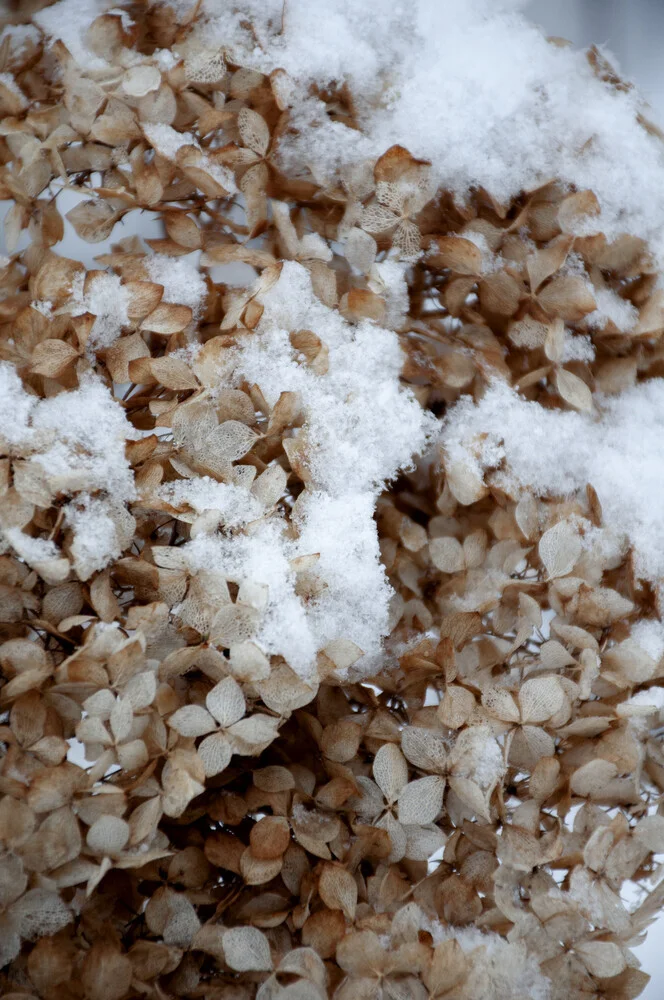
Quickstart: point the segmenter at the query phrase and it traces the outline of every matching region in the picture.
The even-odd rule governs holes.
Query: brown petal
[[[75,362],[78,357],[78,352],[69,344],[61,340],[47,339],[36,346],[32,355],[32,369],[33,373],[56,379],[63,375]]]
[[[448,268],[454,273],[464,275],[480,275],[482,268],[482,252],[474,243],[467,239],[457,236],[446,236],[444,237],[435,237],[431,242],[426,258],[426,262],[435,268]]]
[[[192,311],[188,306],[164,303],[159,305],[142,321],[140,329],[149,331],[164,335],[170,335],[184,330],[192,320],[193,315]]]
[[[564,275],[553,279],[545,288],[539,292],[538,300],[541,305],[552,317],[558,316],[568,323],[575,323],[597,308],[595,300],[585,280],[577,275]]]

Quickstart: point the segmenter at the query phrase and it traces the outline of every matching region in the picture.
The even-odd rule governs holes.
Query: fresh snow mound
[[[433,179],[463,199],[470,188],[483,187],[501,201],[552,180],[594,191],[603,209],[595,228],[609,235],[627,232],[649,239],[658,257],[664,258],[664,214],[660,194],[664,145],[637,122],[637,114],[646,110],[636,90],[618,91],[597,79],[582,52],[552,44],[512,4],[493,0],[420,0],[386,5],[379,0],[353,4],[345,0],[287,0],[245,0],[239,6],[204,0],[204,16],[195,30],[205,46],[220,45],[231,59],[265,72],[283,68],[293,80],[293,123],[300,136],[281,148],[290,168],[303,160],[320,180],[332,181],[331,168],[343,172],[364,159],[374,159],[395,143],[432,162]],[[328,118],[323,103],[310,96],[310,84],[348,84],[362,129],[360,133]]]
[[[493,483],[515,497],[529,490],[542,497],[573,494],[590,483],[596,490],[602,506],[604,524],[614,535],[625,536],[634,549],[636,574],[656,584],[664,577],[664,543],[661,530],[660,498],[664,493],[664,379],[652,379],[616,396],[594,396],[598,411],[590,414],[548,409],[536,402],[527,401],[503,382],[495,382],[477,404],[466,395],[452,408],[442,424],[441,445],[451,466],[458,461],[480,475],[491,469]]]
[[[366,654],[357,667],[366,674],[381,651],[381,638],[390,632],[389,604],[393,595],[381,564],[374,514],[377,495],[383,485],[423,449],[438,424],[398,382],[404,359],[396,333],[367,322],[354,325],[316,299],[307,270],[297,263],[284,262],[279,280],[263,297],[264,313],[255,332],[242,338],[231,366],[219,373],[222,387],[245,382],[258,385],[271,407],[285,391],[296,393],[300,401],[311,482],[298,499],[295,514],[298,536],[290,538],[280,514],[247,530],[249,534],[223,538],[200,535],[186,546],[191,569],[221,573],[230,580],[268,586],[268,601],[257,640],[266,652],[282,655],[299,674],[307,677],[314,666],[316,653],[336,638],[349,638]],[[329,372],[318,376],[298,360],[288,333],[306,328],[314,329],[329,351]],[[293,558],[316,555],[316,573],[325,585],[316,599],[305,603],[296,595]],[[213,496],[221,506],[231,494],[177,484],[176,495],[201,509]]]

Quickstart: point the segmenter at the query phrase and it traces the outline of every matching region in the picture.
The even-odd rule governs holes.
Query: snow
[[[51,41],[61,40],[80,67],[88,71],[104,70],[108,68],[106,60],[94,54],[86,44],[86,33],[93,22],[105,9],[107,5],[101,0],[59,0],[61,1],[34,14],[33,21]]]
[[[280,279],[263,299],[265,311],[258,329],[259,335],[245,338],[235,377],[241,375],[250,383],[258,383],[269,405],[274,405],[283,391],[297,392],[306,415],[306,436],[311,448],[310,467],[314,484],[331,493],[371,490],[391,475],[421,447],[426,419],[412,397],[400,391],[398,380],[403,364],[403,354],[396,335],[367,321],[351,326],[338,312],[323,305],[313,293],[307,269],[298,264],[285,261]],[[329,372],[323,376],[315,375],[306,364],[299,363],[289,340],[289,332],[312,328],[329,350]]]
[[[190,145],[199,148],[198,142],[191,133],[177,131],[167,124],[145,124],[142,129],[148,139],[158,153],[168,159],[174,160],[180,148]]]
[[[651,379],[615,396],[594,395],[597,412],[588,414],[550,409],[524,399],[503,382],[495,382],[476,405],[470,396],[463,396],[444,419],[440,443],[450,463],[461,462],[478,474],[493,469],[492,482],[516,498],[529,489],[539,496],[573,495],[590,483],[599,494],[605,527],[616,536],[625,536],[634,551],[636,574],[658,585],[664,576],[664,540],[662,536],[659,498],[664,494],[664,379]]]
[[[25,96],[17,84],[13,76],[9,73],[0,73],[0,83],[8,90],[25,102]]]
[[[638,316],[638,311],[631,302],[622,298],[610,289],[591,289],[593,295],[597,304],[597,309],[586,317],[586,322],[589,328],[602,328],[608,320],[612,321],[620,332],[628,332],[635,326]]]
[[[566,329],[564,338],[561,359],[562,364],[573,360],[586,361],[593,361],[595,357],[595,348],[591,338],[586,335],[573,335]]]
[[[205,476],[187,480],[181,480],[166,484],[158,490],[159,497],[175,507],[186,503],[198,513],[211,510],[219,513],[222,523],[227,527],[236,527],[258,518],[263,512],[262,506],[247,490],[231,484],[221,483]]]
[[[594,191],[602,207],[594,228],[612,234],[626,231],[647,238],[660,258],[664,255],[664,214],[659,196],[664,145],[637,123],[636,114],[644,109],[636,90],[618,91],[596,78],[583,53],[551,44],[518,10],[518,3],[484,0],[416,0],[414,4],[328,0],[312,7],[310,0],[246,0],[239,6],[204,0],[188,44],[223,48],[230,61],[268,73],[281,68],[293,79],[292,135],[282,143],[281,154],[287,166],[304,159],[315,175],[326,182],[365,159],[374,159],[396,142],[407,147],[415,156],[431,160],[433,179],[463,200],[471,188],[483,187],[504,202],[557,176],[564,184]],[[49,37],[61,37],[81,66],[94,71],[107,65],[85,46],[85,30],[102,8],[99,0],[62,0],[35,15],[35,20]],[[310,84],[349,86],[362,128],[361,133],[327,117],[322,103],[310,94]],[[167,125],[145,126],[146,134],[163,155],[172,158],[185,141],[197,145],[193,136],[181,137]],[[191,3],[171,3],[181,18],[191,13]],[[222,168],[211,165],[222,185],[230,179]]]
[[[111,508],[105,500],[83,495],[77,503],[69,504],[65,510],[66,523],[74,531],[74,538],[71,547],[71,553],[78,576],[83,580],[87,580],[94,573],[102,569],[123,552],[115,520],[111,515]]]
[[[295,593],[295,574],[289,560],[296,553],[283,534],[283,525],[276,519],[258,525],[255,531],[230,538],[199,535],[187,545],[185,551],[191,571],[205,570],[242,585],[250,583],[268,587],[268,602],[255,640],[266,653],[283,655],[294,670],[303,676],[311,674],[318,646],[311,630],[305,605]]]
[[[133,474],[125,456],[125,442],[135,434],[122,409],[102,384],[91,376],[77,389],[44,400],[26,393],[13,366],[3,362],[0,366],[0,435],[13,451],[30,453],[28,464],[42,471],[48,492],[75,495],[76,501],[65,508],[65,521],[74,531],[72,554],[80,579],[85,579],[121,553],[117,529],[118,518],[128,518],[123,504],[135,497]],[[18,554],[29,563],[47,561],[60,555],[53,543],[18,532],[15,536],[5,535]],[[102,493],[102,497],[91,497],[90,493]]]
[[[39,32],[35,26],[30,24],[5,25],[0,33],[0,45],[6,38],[10,39],[10,48],[13,56],[19,60],[26,50],[39,42],[40,36]]]
[[[175,161],[179,149],[185,146],[192,146],[200,150],[200,146],[196,138],[191,133],[179,132],[168,125],[160,124],[149,125],[144,123],[143,130],[149,141],[159,154],[170,160]],[[233,175],[228,169],[217,163],[204,153],[198,166],[204,170],[229,193],[233,193],[237,190]]]
[[[30,416],[37,401],[37,397],[30,396],[23,388],[21,380],[13,366],[3,361],[0,365],[0,439],[4,439],[9,445],[19,445],[29,440],[33,436],[29,424]]]
[[[133,429],[126,419],[123,409],[99,381],[91,379],[81,385],[79,389],[37,402],[33,410],[32,427],[51,439],[51,444],[33,458],[50,477],[57,479],[60,489],[71,491],[102,489],[114,497],[124,500],[134,497],[133,475],[125,456],[125,440],[134,436]]]
[[[185,258],[175,258],[159,254],[145,258],[145,265],[151,280],[156,283],[163,285],[164,291],[161,302],[179,304],[189,306],[196,317],[200,311],[204,300],[207,294],[207,286],[201,273],[193,263]]]
[[[52,541],[40,538],[34,538],[25,533],[18,528],[5,528],[3,532],[5,538],[19,556],[32,566],[36,564],[48,562],[61,557],[62,553]]]
[[[85,277],[83,273],[76,276],[72,284],[72,300],[74,304],[73,316],[88,312],[94,315],[95,319],[90,336],[88,346],[92,349],[98,350],[109,347],[120,337],[123,327],[129,324],[128,308],[130,299],[126,288],[117,275],[99,271],[89,283],[87,293],[83,288]]]
[[[664,253],[664,214],[659,196],[664,146],[636,122],[636,114],[644,109],[636,90],[616,91],[595,77],[583,53],[553,45],[510,3],[491,0],[424,0],[386,5],[378,0],[355,4],[334,0],[312,6],[309,0],[246,0],[237,6],[205,0],[204,17],[193,30],[206,46],[216,42],[224,48],[229,59],[265,72],[283,68],[295,81],[292,124],[301,134],[281,147],[284,160],[291,166],[304,159],[318,178],[326,180],[366,158],[375,158],[396,142],[407,147],[413,155],[430,160],[435,180],[463,200],[470,188],[482,186],[504,202],[523,189],[532,189],[557,176],[564,184],[594,191],[602,207],[595,228],[613,234],[626,231],[649,239],[660,258]],[[362,127],[361,133],[328,119],[322,103],[309,95],[311,82],[321,87],[333,82],[349,85]]]
[[[112,7],[107,13],[119,16],[120,18],[122,27],[124,31],[128,31],[136,22],[131,17],[128,12],[120,7]]]
[[[542,974],[536,957],[527,951],[525,945],[517,940],[508,942],[498,934],[482,931],[473,927],[453,928],[437,920],[426,917],[421,922],[422,929],[430,932],[435,946],[451,938],[455,938],[463,952],[471,953],[480,947],[484,949],[482,960],[474,960],[467,985],[469,995],[481,997],[485,1000],[501,1000],[508,997],[528,997],[532,1000],[546,1000],[550,995],[550,980]]]
[[[631,636],[645,653],[646,652],[657,663],[664,654],[664,623],[655,619],[643,619],[634,623],[631,628]]]
[[[278,513],[245,536],[223,539],[200,536],[185,547],[191,568],[219,571],[235,582],[251,581],[269,587],[268,605],[257,638],[264,651],[279,654],[303,677],[312,673],[316,653],[336,638],[350,638],[367,656],[358,667],[366,673],[381,649],[381,638],[389,632],[389,606],[392,593],[380,563],[377,532],[373,517],[378,490],[420,451],[437,426],[433,417],[424,413],[410,392],[398,386],[403,357],[396,334],[366,321],[353,326],[315,297],[307,270],[297,263],[284,262],[279,280],[261,299],[265,310],[255,332],[240,339],[240,346],[219,374],[220,388],[239,385],[243,381],[259,386],[268,404],[274,407],[283,391],[297,393],[303,416],[301,435],[305,441],[310,482],[298,500],[295,517],[298,538],[288,538],[285,519]],[[289,340],[289,332],[312,328],[329,350],[329,372],[319,376],[298,360]],[[324,586],[316,596],[305,603],[297,594],[292,559],[316,555],[315,574]]]

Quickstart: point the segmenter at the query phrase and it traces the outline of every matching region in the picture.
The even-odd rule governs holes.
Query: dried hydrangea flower
[[[339,3],[267,5],[155,0],[143,4],[37,0],[13,8],[0,37],[0,195],[7,203],[0,273],[0,983],[2,995],[127,1000],[135,994],[233,1000],[301,1000],[637,997],[649,981],[630,948],[662,910],[663,807],[664,552],[657,499],[664,489],[662,356],[662,136],[640,113],[634,94],[595,48],[583,58],[483,0],[464,6],[418,0],[415,10]]]

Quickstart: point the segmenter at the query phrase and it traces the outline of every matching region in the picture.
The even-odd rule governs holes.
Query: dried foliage
[[[497,378],[552,411],[593,412],[597,391],[618,392],[662,371],[663,298],[647,247],[636,239],[577,235],[598,206],[592,191],[567,191],[553,181],[504,205],[479,189],[463,205],[431,183],[430,166],[399,146],[328,185],[278,156],[280,139],[296,131],[285,72],[266,76],[185,44],[197,12],[180,22],[171,6],[134,6],[98,17],[88,31],[88,44],[111,61],[107,71],[82,66],[60,41],[48,48],[41,32],[2,47],[0,194],[11,201],[1,276],[0,573],[0,987],[6,997],[72,998],[201,997],[216,1000],[636,998],[648,980],[630,949],[660,910],[661,886],[630,907],[623,891],[652,877],[664,845],[664,757],[647,691],[662,682],[664,667],[631,637],[631,627],[657,617],[657,591],[636,572],[631,554],[587,542],[602,528],[602,509],[592,485],[571,497],[510,492],[478,440],[466,454],[434,445],[426,460],[383,487],[431,438],[439,418],[465,393],[479,400]],[[115,240],[90,268],[57,252],[67,224],[87,243]],[[164,231],[159,239],[120,238],[125,214],[158,212]],[[343,92],[322,94],[331,118],[356,126],[352,102]],[[596,307],[611,296],[637,316],[628,333]],[[64,188],[81,196],[64,220],[55,194]],[[365,358],[376,382],[343,381]],[[582,335],[593,348],[565,359],[565,346]],[[373,509],[388,588],[374,550]],[[324,546],[348,533],[351,545],[328,552]],[[380,438],[395,407],[400,427]],[[250,281],[225,280],[229,264]]]

